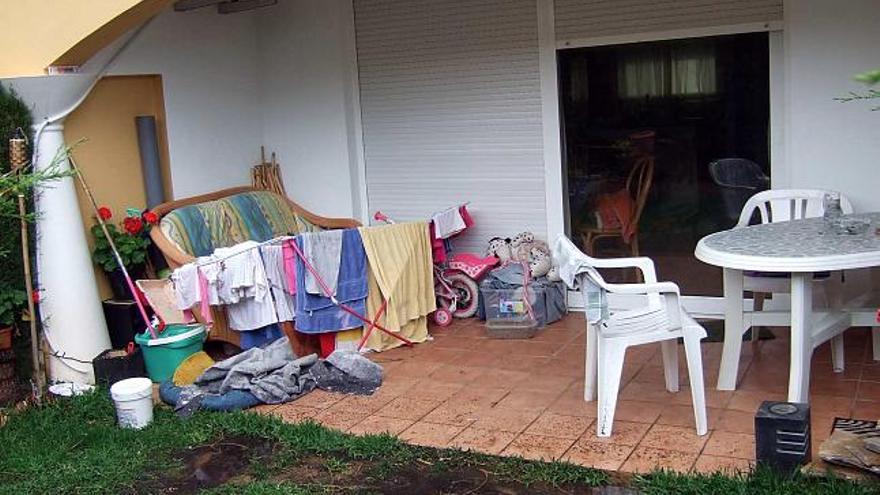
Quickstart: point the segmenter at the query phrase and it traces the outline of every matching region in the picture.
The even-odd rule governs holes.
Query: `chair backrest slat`
[[[832,191],[826,190],[794,189],[765,190],[754,195],[745,203],[736,227],[742,227],[748,225],[756,211],[759,213],[761,223],[772,223],[818,217],[824,214],[824,196]],[[844,214],[853,213],[853,208],[849,200],[845,196],[840,195],[841,208]]]

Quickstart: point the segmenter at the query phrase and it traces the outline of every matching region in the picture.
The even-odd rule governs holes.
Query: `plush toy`
[[[549,256],[550,254],[550,250],[548,246],[544,241],[536,240],[533,233],[526,231],[516,235],[511,242],[512,258],[519,261],[530,262],[531,249],[538,248],[544,251]]]
[[[562,281],[559,271],[559,267],[557,266],[553,266],[547,274],[547,279],[552,282]]]
[[[552,263],[550,255],[543,249],[536,246],[529,251],[529,265],[532,278],[539,278],[548,274],[552,267]]]
[[[534,242],[535,238],[533,233],[528,231],[524,231],[516,235],[510,242],[512,249],[517,250],[521,245]]]
[[[503,239],[499,237],[495,237],[490,239],[487,251],[487,256],[495,256],[501,263],[505,263],[511,259],[512,255],[510,244],[510,239]]]

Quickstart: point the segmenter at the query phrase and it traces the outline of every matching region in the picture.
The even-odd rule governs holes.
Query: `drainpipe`
[[[101,352],[111,347],[109,336],[77,198],[74,179],[69,177],[36,187],[35,204],[37,216],[36,239],[37,286],[40,291],[40,312],[43,328],[49,351],[48,371],[51,381],[69,381],[81,383],[95,383],[91,360]],[[115,60],[150,22],[149,19],[129,37],[97,71],[85,90],[73,103],[61,112],[48,116],[34,126],[34,154],[32,161],[36,170],[45,170],[54,164],[61,170],[70,170],[70,165],[67,159],[55,164],[56,155],[65,148],[63,120],[78,108]],[[47,76],[51,79],[66,76]],[[52,92],[62,89],[56,86]]]

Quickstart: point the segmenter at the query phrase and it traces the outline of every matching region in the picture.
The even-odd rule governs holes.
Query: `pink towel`
[[[208,281],[201,269],[197,269],[197,274],[199,286],[200,311],[205,322],[210,327],[213,323],[212,312],[210,306],[210,299]]]
[[[296,254],[292,245],[293,240],[289,239],[283,242],[282,247],[285,274],[288,280],[289,293],[294,296],[297,292],[296,279]]]

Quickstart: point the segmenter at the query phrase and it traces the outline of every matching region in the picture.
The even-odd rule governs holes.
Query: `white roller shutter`
[[[458,249],[481,250],[492,235],[511,236],[525,229],[545,237],[546,224],[536,0],[355,0],[355,19],[366,168],[367,192],[370,212],[381,210],[397,220],[421,219],[445,207],[469,200],[477,227],[455,244]]]
[[[783,0],[555,0],[555,21],[557,41],[581,40],[599,37],[732,25],[782,21]]]

